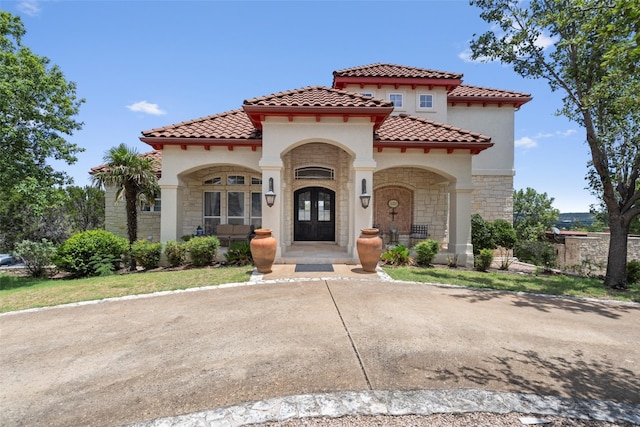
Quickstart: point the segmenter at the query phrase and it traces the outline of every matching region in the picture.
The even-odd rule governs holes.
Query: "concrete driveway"
[[[551,298],[427,285],[379,281],[314,279],[220,288],[0,315],[0,425],[23,426],[114,426],[280,396],[349,390],[478,389],[617,401],[636,405],[640,403],[640,305]]]

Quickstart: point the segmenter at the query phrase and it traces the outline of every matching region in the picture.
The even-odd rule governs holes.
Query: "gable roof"
[[[491,137],[470,131],[418,117],[404,114],[389,117],[375,133],[374,146],[379,152],[386,148],[400,148],[403,152],[410,148],[422,148],[426,154],[430,149],[442,148],[447,149],[449,153],[455,149],[469,149],[473,155],[492,146]]]
[[[348,84],[373,85],[393,85],[397,87],[400,85],[409,85],[413,87],[420,86],[446,86],[448,91],[461,84],[463,74],[436,70],[381,63],[373,64],[334,71],[333,76],[333,87],[340,89],[345,88]]]
[[[323,116],[356,117],[370,117],[376,129],[393,110],[393,106],[391,102],[357,93],[320,86],[309,86],[298,89],[286,91],[243,101],[243,108],[256,128],[261,129],[263,120],[266,115],[277,116],[286,116],[290,118],[294,116],[313,116],[318,117]]]

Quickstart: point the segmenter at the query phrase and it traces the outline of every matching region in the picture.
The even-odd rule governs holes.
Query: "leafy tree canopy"
[[[537,240],[558,221],[559,211],[551,206],[555,198],[549,198],[546,193],[537,193],[533,188],[527,188],[514,191],[513,196],[513,224],[518,240],[522,241],[531,240]]]
[[[640,0],[470,0],[471,4],[480,7],[482,19],[493,25],[493,29],[474,38],[471,43],[472,59],[497,60],[512,65],[517,73],[528,78],[546,79],[552,89],[564,92],[563,103],[558,112],[584,127],[591,154],[588,177],[591,189],[603,202],[607,210],[611,233],[605,286],[626,288],[627,235],[630,223],[640,212],[640,188],[638,184],[640,173],[640,79],[638,71],[640,64]]]

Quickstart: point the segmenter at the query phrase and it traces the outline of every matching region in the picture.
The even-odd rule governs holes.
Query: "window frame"
[[[394,109],[403,110],[405,109],[405,96],[404,92],[390,92],[387,97],[389,101],[393,104],[394,108]],[[402,105],[396,105],[395,101],[392,98],[397,96],[401,97],[400,98],[400,104]]]
[[[431,93],[419,93],[417,94],[416,103],[416,110],[419,111],[435,111],[435,94]],[[430,96],[431,98],[431,107],[422,107],[421,105],[423,96]]]

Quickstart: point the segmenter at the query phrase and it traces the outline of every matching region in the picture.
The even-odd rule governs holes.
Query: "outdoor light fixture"
[[[268,207],[272,207],[274,205],[275,201],[276,194],[273,190],[273,178],[269,178],[269,189],[267,193],[265,193],[265,199],[268,206]]]
[[[366,186],[366,179],[362,179],[362,194],[358,197],[360,197],[361,204],[364,209],[366,209],[369,205],[371,197],[371,195],[367,193]]]

